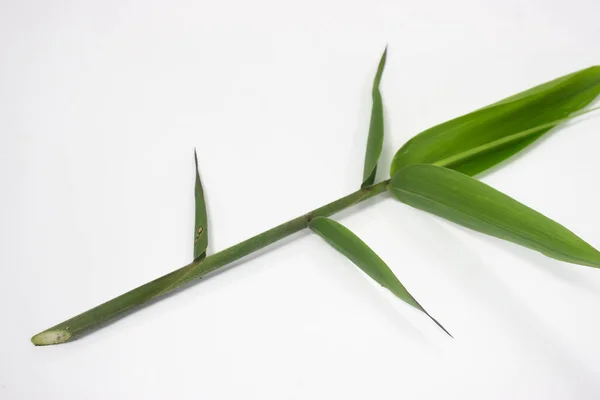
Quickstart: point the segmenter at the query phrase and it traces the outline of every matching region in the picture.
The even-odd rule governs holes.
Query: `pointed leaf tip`
[[[387,45],[381,57],[374,80],[372,90],[372,106],[370,122],[363,174],[363,181],[361,187],[364,188],[373,184],[375,180],[378,161],[382,151],[384,135],[384,122],[382,96],[380,90],[380,83],[385,67],[387,56]]]
[[[389,290],[400,299],[424,313],[445,332],[452,337],[449,332],[422,307],[407,290],[397,278],[393,272],[387,265],[370,247],[351,231],[341,224],[325,217],[316,217],[309,222],[309,228],[319,235],[333,247],[345,256],[368,275],[379,284]]]
[[[398,150],[393,159],[390,168],[391,177],[404,166],[415,164],[435,164],[445,166],[471,176],[478,174],[500,163],[529,146],[556,126],[568,120],[572,114],[582,110],[600,95],[600,66],[594,66],[558,78],[527,90],[470,113],[430,128],[413,137]]]
[[[205,257],[208,244],[208,230],[206,206],[205,202],[203,189],[200,178],[198,166],[198,160],[196,150],[194,148],[194,154],[196,174],[195,181],[195,213],[194,236],[194,261]]]
[[[600,268],[600,252],[563,226],[501,192],[469,176],[453,170],[433,165],[418,164],[405,167],[394,175],[388,188],[396,198],[405,203],[476,231],[508,241],[537,251],[549,257],[571,263]]]

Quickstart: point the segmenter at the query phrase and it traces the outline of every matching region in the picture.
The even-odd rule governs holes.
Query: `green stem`
[[[207,274],[280,240],[307,227],[310,220],[318,216],[329,216],[383,192],[387,189],[388,180],[357,191],[303,215],[275,227],[201,260],[195,261],[170,273],[145,284],[50,328],[32,337],[32,342],[36,345],[47,345],[58,344],[73,340],[87,332],[98,328],[123,314],[144,304],[153,299],[161,297],[193,280],[199,279]]]

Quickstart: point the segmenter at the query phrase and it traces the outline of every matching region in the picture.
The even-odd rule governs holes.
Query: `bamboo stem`
[[[388,180],[357,191],[296,218],[275,227],[203,259],[191,263],[174,271],[136,288],[102,304],[54,326],[32,337],[31,341],[36,345],[49,345],[62,343],[76,339],[85,333],[98,328],[128,311],[132,311],[153,299],[157,299],[191,281],[201,278],[207,274],[280,240],[307,227],[311,219],[320,216],[329,216],[383,192],[387,189]]]

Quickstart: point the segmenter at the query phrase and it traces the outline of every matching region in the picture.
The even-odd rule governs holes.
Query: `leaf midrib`
[[[407,193],[416,197],[430,201],[435,203],[441,206],[446,208],[451,209],[463,215],[467,216],[476,220],[484,224],[495,227],[505,232],[513,233],[497,225],[493,224],[478,217],[470,214],[461,210],[456,209],[446,205],[436,200],[417,193],[413,192],[409,190],[396,188],[391,189]],[[561,251],[550,249],[546,246],[536,241],[535,242],[541,247],[550,253],[559,254],[569,259],[578,260],[586,265],[590,265],[589,261],[581,259],[582,258],[572,256]],[[531,239],[518,233],[514,233],[514,235],[526,241],[532,241]],[[453,221],[449,221],[455,224],[461,225]],[[489,236],[493,236],[491,235],[487,234]]]
[[[531,128],[513,134],[470,149],[438,161],[432,164],[443,167],[447,167],[476,156],[481,153],[489,152],[504,145],[524,139],[535,134],[544,129],[553,128],[562,123],[594,111],[600,109],[600,107],[596,107],[591,109],[583,111],[562,119],[556,120]]]

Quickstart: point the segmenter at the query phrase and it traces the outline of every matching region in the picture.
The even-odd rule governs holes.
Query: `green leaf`
[[[423,312],[428,316],[442,329],[451,336],[449,332],[430,315],[424,309],[404,287],[384,261],[365,243],[361,239],[348,229],[342,225],[332,220],[325,217],[316,217],[310,221],[309,227],[323,238],[333,247],[343,254],[379,284],[388,289],[399,298],[405,302]]]
[[[388,188],[399,200],[414,207],[436,215],[473,230],[503,239],[540,252],[550,257],[566,262],[600,268],[600,252],[563,226],[508,196],[485,184],[464,174],[439,166],[421,164],[408,166],[397,172],[392,178]]]
[[[508,97],[493,104],[487,107],[489,107],[500,104],[506,103],[524,98],[533,95],[540,93],[546,92],[558,86],[572,77],[578,74],[583,71],[576,71],[578,72],[571,73],[539,85],[533,87],[524,91]]]
[[[195,217],[194,240],[194,260],[203,259],[206,255],[206,251],[208,244],[208,233],[206,205],[205,203],[203,190],[198,169],[198,163],[196,151],[194,150],[196,172],[195,189]]]
[[[403,167],[413,164],[434,164],[447,167],[472,176],[492,167],[517,153],[534,142],[554,127],[568,119],[571,114],[581,110],[595,99],[600,93],[600,66],[593,66],[535,87],[468,114],[433,127],[415,136],[399,149],[393,159],[390,169],[391,177]]]
[[[368,187],[374,183],[378,161],[382,151],[384,134],[384,122],[382,96],[379,88],[387,57],[387,46],[381,57],[373,84],[372,91],[372,107],[369,132],[364,167],[362,188]]]

